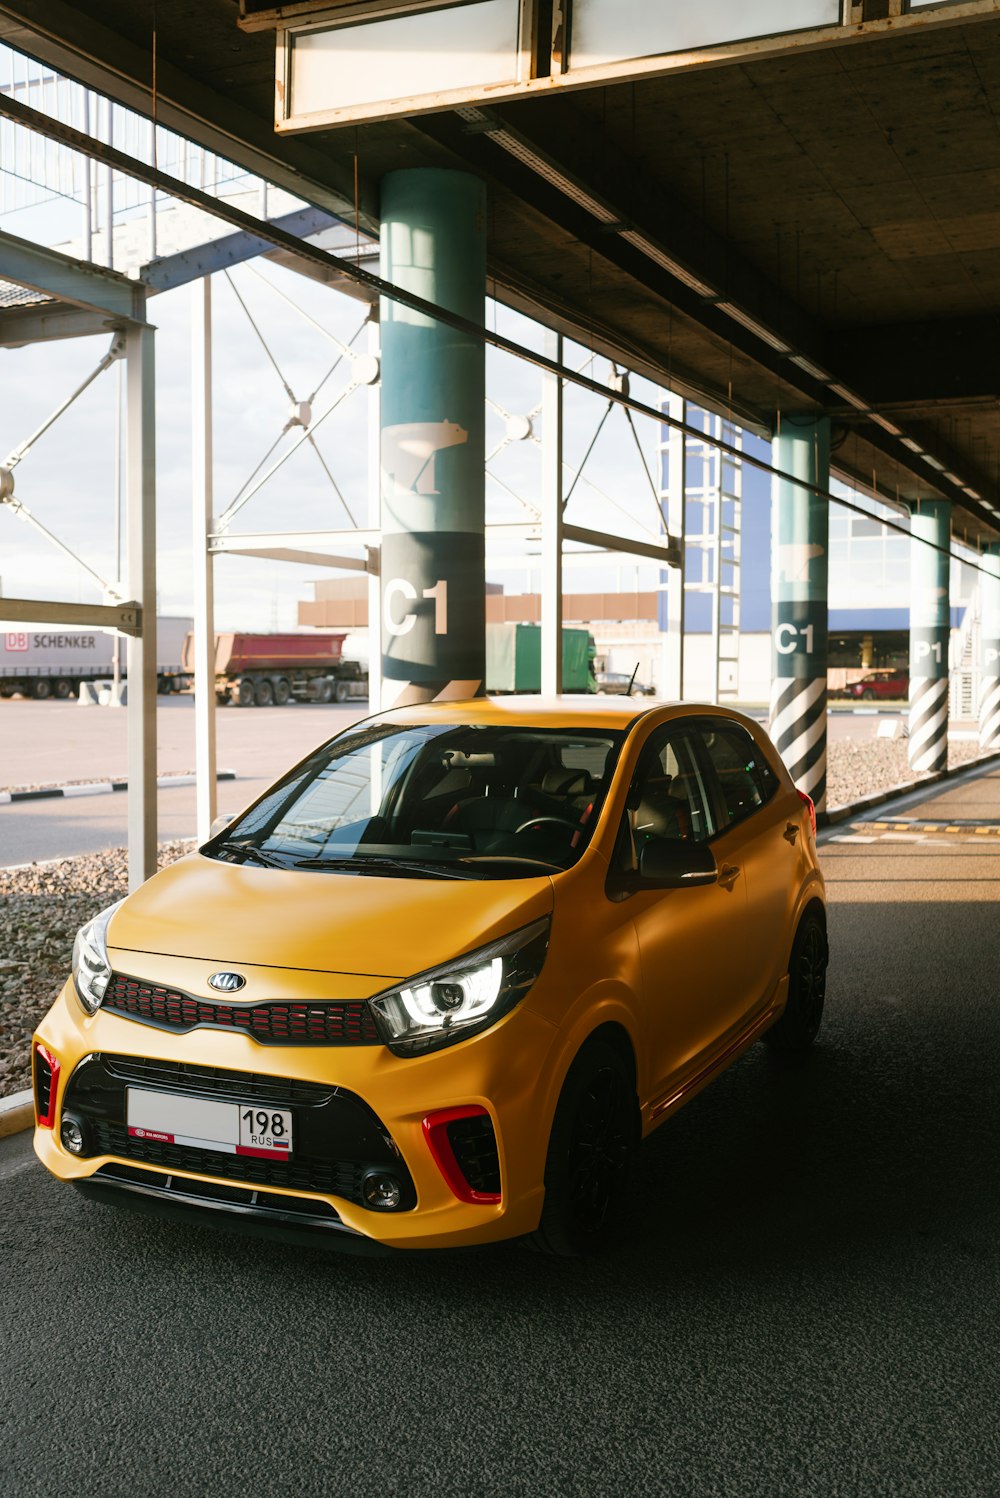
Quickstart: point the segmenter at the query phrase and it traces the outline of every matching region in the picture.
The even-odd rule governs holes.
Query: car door
[[[748,906],[747,935],[741,951],[741,991],[746,992],[748,1013],[765,1010],[786,970],[792,935],[791,926],[804,873],[805,821],[801,799],[779,778],[764,749],[743,725],[725,718],[700,719],[694,731],[705,760],[710,786],[715,786],[717,819],[739,843],[739,859]]]
[[[735,837],[720,830],[692,729],[674,723],[656,732],[642,751],[630,788],[615,855],[619,870],[629,871],[629,912],[637,933],[641,967],[647,1053],[653,1100],[697,1070],[705,1057],[738,1022],[746,1006],[739,953],[747,938],[746,890]],[[643,847],[652,840],[711,842],[719,867],[718,876],[711,884],[670,889],[647,887],[636,874]]]

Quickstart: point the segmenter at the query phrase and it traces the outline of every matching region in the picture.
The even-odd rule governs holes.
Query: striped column
[[[910,568],[911,585],[910,622],[909,765],[914,772],[935,772],[947,768],[947,754],[950,620],[950,503],[945,500],[920,500],[914,504],[911,519]]]
[[[383,706],[483,695],[485,675],[484,429],[485,351],[484,343],[384,298],[381,302],[381,566]],[[485,295],[485,189],[479,178],[441,169],[414,169],[390,173],[381,181],[381,273],[386,279],[477,323],[483,323]]]
[[[981,602],[981,660],[979,714],[979,745],[982,750],[1000,751],[1000,548],[994,543],[982,557],[983,572],[980,576]]]
[[[795,477],[826,491],[829,483],[829,420],[784,418],[774,445],[774,465],[789,477],[774,480],[772,495],[773,586],[772,593],[773,677],[769,724],[771,736],[795,784],[812,798],[818,810],[826,808],[827,731],[828,501],[791,481]]]

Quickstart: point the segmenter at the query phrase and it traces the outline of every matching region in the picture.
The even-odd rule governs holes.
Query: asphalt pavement
[[[9,1498],[320,1495],[425,1498],[665,1496],[672,1498],[994,1498],[1000,1487],[998,1246],[1000,1239],[1000,1005],[996,1004],[1000,881],[1000,769],[906,802],[905,815],[963,819],[958,835],[878,830],[873,821],[840,827],[822,845],[830,892],[832,957],[827,1021],[814,1053],[790,1065],[757,1046],[647,1142],[619,1249],[593,1262],[548,1262],[513,1244],[458,1254],[363,1259],[244,1240],[216,1229],[176,1227],[85,1201],[34,1164],[23,1136],[0,1142],[0,1442]]]

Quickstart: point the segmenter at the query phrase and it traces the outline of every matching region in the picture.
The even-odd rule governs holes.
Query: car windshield
[[[439,878],[518,878],[558,872],[575,864],[588,844],[624,737],[617,731],[452,724],[399,725],[375,724],[349,731],[325,745],[202,849],[206,855],[231,862],[380,876]]]

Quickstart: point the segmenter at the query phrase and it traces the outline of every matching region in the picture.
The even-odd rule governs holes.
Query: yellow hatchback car
[[[509,698],[396,709],[351,727],[315,751],[209,842],[94,919],[78,933],[71,978],[34,1037],[35,1150],[46,1167],[92,1196],[349,1247],[440,1248],[525,1236],[550,1253],[587,1253],[612,1235],[639,1142],[760,1037],[789,1052],[810,1046],[822,1020],[828,947],[812,802],[795,788],[763,730],[748,717],[714,706],[638,704],[621,698]]]

